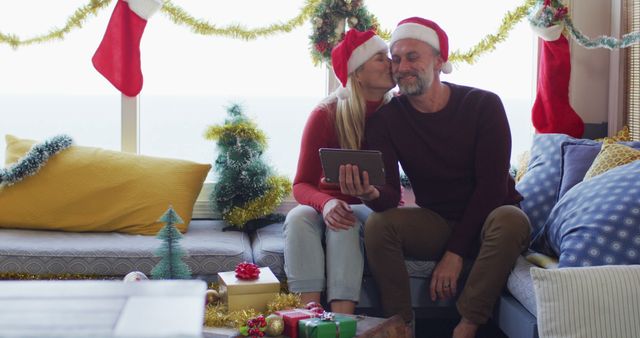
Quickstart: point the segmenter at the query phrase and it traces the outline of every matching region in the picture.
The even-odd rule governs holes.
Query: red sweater
[[[433,210],[446,219],[457,221],[447,246],[448,251],[464,256],[477,240],[484,221],[490,212],[501,205],[517,204],[523,197],[516,191],[514,181],[509,174],[511,143],[511,137],[507,117],[498,95],[478,89],[446,83],[452,90],[448,103],[440,112],[422,113],[414,109],[405,96],[394,97],[389,104],[384,106],[367,122],[366,137],[369,148],[382,150],[387,184],[380,189],[380,198],[366,203],[376,212],[395,207],[400,199],[400,190],[398,162],[402,165],[403,170],[410,180],[418,206]]]
[[[341,194],[339,186],[335,184],[325,184],[321,182],[324,175],[319,156],[319,148],[340,148],[335,125],[335,117],[336,103],[334,102],[327,106],[319,105],[312,111],[308,119],[302,136],[300,152],[297,168],[296,176],[293,183],[293,195],[298,203],[311,206],[321,214],[325,203],[332,199],[337,198],[351,204],[358,204],[362,202],[357,198]],[[367,102],[366,115],[367,121],[380,105],[380,101],[376,102]]]

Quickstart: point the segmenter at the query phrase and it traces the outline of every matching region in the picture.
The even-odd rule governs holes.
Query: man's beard
[[[433,78],[429,78],[426,74],[414,71],[405,72],[393,74],[394,79],[398,85],[401,93],[405,95],[414,96],[418,96],[424,94],[429,88],[433,82]],[[403,82],[401,81],[404,76],[414,76],[415,80],[411,83]]]

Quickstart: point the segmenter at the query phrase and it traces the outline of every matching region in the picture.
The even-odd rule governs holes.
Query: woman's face
[[[372,57],[362,65],[356,74],[356,78],[360,83],[362,88],[367,91],[372,90],[384,90],[385,92],[391,89],[396,85],[392,78],[391,71],[391,63],[386,52],[379,52]]]

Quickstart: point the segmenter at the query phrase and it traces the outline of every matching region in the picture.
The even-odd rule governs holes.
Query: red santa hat
[[[337,96],[342,99],[346,99],[349,95],[349,91],[346,87],[349,74],[353,72],[373,56],[380,52],[388,52],[387,44],[371,30],[363,32],[354,29],[350,29],[345,35],[344,39],[334,47],[331,54],[333,70],[337,78],[343,86],[337,90]]]
[[[452,72],[452,66],[448,59],[449,46],[448,45],[448,38],[444,30],[438,26],[435,22],[418,17],[410,17],[399,22],[391,37],[390,46],[399,40],[406,39],[414,39],[422,41],[430,45],[439,51],[440,55],[444,62],[441,69],[443,73],[448,74]]]

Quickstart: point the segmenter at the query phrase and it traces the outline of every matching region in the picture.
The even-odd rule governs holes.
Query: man
[[[431,278],[430,297],[433,301],[455,297],[458,293],[458,282],[465,257],[474,258],[474,263],[456,305],[462,318],[454,330],[453,337],[474,337],[479,325],[487,321],[518,255],[528,246],[530,226],[527,216],[515,205],[522,200],[508,171],[511,148],[510,132],[504,108],[498,96],[487,91],[440,81],[440,71],[447,73],[452,70],[448,60],[448,37],[435,22],[415,17],[400,21],[391,38],[392,72],[402,94],[380,109],[367,123],[366,138],[369,148],[382,151],[385,164],[386,186],[375,187],[368,184],[368,176],[364,174],[361,182],[357,167],[349,165],[341,167],[341,191],[360,198],[375,211],[368,219],[365,226],[365,242],[368,261],[381,293],[382,304],[386,315],[400,314],[409,323],[413,320],[407,271],[404,262],[405,257],[438,261]],[[401,197],[398,161],[410,180],[419,208],[396,208]]]

